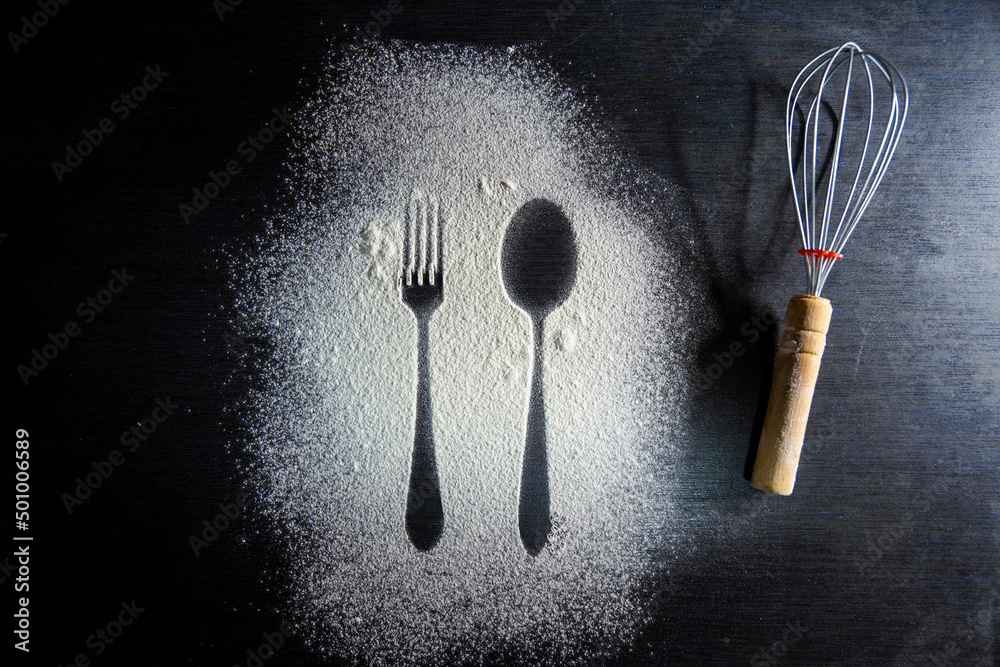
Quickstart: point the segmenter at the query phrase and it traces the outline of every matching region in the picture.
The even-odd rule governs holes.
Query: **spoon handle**
[[[419,550],[428,550],[437,543],[443,530],[444,520],[432,427],[429,370],[428,314],[417,317],[418,344],[417,349],[417,385],[414,436],[405,519],[406,532],[412,544]]]
[[[551,527],[550,514],[550,500],[542,371],[542,350],[543,332],[542,319],[532,323],[534,343],[531,364],[531,386],[529,395],[525,445],[519,501],[519,529],[522,542],[529,554],[537,555],[546,544]]]

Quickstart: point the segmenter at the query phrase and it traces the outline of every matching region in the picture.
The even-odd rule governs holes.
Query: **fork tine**
[[[436,197],[430,196],[430,222],[429,237],[431,249],[430,254],[430,262],[428,267],[429,281],[431,285],[435,285],[440,274],[441,254],[441,231],[439,202]]]
[[[442,224],[443,218],[438,197],[418,189],[412,189],[404,214],[400,277],[400,285],[408,287],[418,285],[440,286],[442,280],[443,253],[442,248]]]
[[[428,224],[429,210],[428,199],[421,193],[418,203],[419,219],[419,263],[417,275],[418,284],[422,285],[427,282],[428,248],[429,244],[428,233]]]
[[[416,230],[418,214],[417,209],[418,205],[417,198],[419,194],[419,190],[413,190],[406,208],[406,218],[404,222],[403,261],[403,284],[412,286],[416,269]]]
[[[409,204],[404,209],[402,224],[402,234],[400,247],[399,278],[400,285],[407,285],[408,261],[409,225]]]

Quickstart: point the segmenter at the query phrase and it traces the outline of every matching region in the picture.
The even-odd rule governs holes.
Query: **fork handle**
[[[414,436],[405,519],[406,532],[412,544],[421,551],[430,549],[437,543],[443,530],[444,521],[432,428],[429,365],[429,313],[417,315],[417,379]]]

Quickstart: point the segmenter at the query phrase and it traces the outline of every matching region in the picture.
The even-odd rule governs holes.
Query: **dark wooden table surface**
[[[757,315],[778,311],[803,283],[786,183],[782,127],[786,90],[798,69],[819,51],[852,39],[889,57],[910,81],[911,108],[902,143],[881,191],[825,289],[835,310],[795,494],[784,499],[755,492],[744,479],[747,456],[762,415],[773,358],[773,329],[747,350],[694,407],[680,486],[690,552],[659,585],[663,608],[621,664],[991,665],[1000,663],[1000,397],[1000,244],[994,236],[1000,207],[1000,6],[993,2],[652,2],[402,3],[384,32],[388,38],[492,45],[530,43],[597,112],[624,154],[684,190],[697,257],[706,275],[706,317],[714,324],[699,345],[704,367]],[[383,4],[245,0],[220,14],[219,3],[49,3],[53,17],[36,19],[40,3],[19,0],[5,7],[4,188],[7,201],[0,243],[7,307],[3,318],[7,384],[3,409],[7,498],[13,505],[15,428],[31,434],[30,656],[14,650],[15,664],[70,664],[92,634],[131,600],[144,609],[131,629],[93,665],[244,665],[245,649],[282,622],[263,570],[281,557],[261,549],[249,522],[193,558],[187,536],[239,489],[231,431],[239,396],[222,382],[234,364],[227,352],[231,297],[219,249],[262,232],[260,210],[273,200],[288,144],[282,136],[202,214],[185,224],[177,205],[277,108],[301,103],[327,57]],[[70,515],[63,495],[119,445],[120,433],[169,398],[178,408]],[[26,385],[17,369],[72,319],[82,330]],[[115,127],[72,171],[56,174],[51,163],[107,117]],[[109,284],[115,270],[134,276],[100,313],[77,306]],[[324,664],[293,640],[266,665]],[[147,98],[121,118],[108,103],[146,79]],[[11,627],[15,577],[4,569],[2,582]]]

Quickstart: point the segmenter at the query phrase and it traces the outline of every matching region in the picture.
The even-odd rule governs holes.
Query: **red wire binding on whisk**
[[[843,254],[821,249],[799,249],[797,254],[805,256],[807,255],[812,256],[818,255],[825,258],[830,258],[843,259],[844,255]]]

